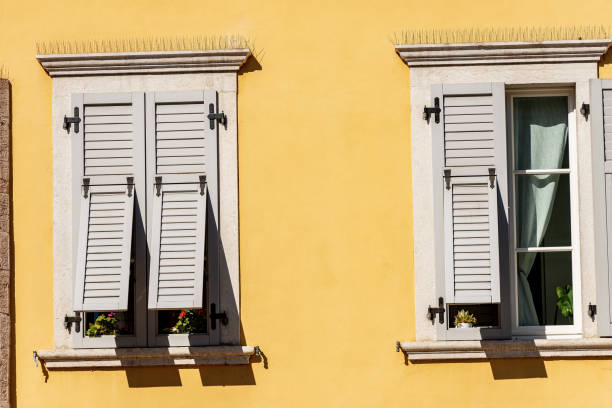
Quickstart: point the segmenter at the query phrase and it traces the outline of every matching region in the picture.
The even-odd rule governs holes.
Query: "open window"
[[[411,68],[412,143],[413,193],[421,205],[414,206],[415,268],[416,337],[418,341],[532,338],[569,338],[593,336],[598,326],[607,324],[593,313],[609,299],[607,256],[600,257],[601,266],[594,268],[590,260],[604,251],[605,219],[604,159],[606,83],[596,94],[589,95],[589,82],[597,77],[597,63],[610,44],[610,40],[576,40],[538,43],[422,44],[397,46],[398,53]],[[589,127],[599,127],[601,135],[593,148],[593,169],[594,196],[586,186],[590,185],[591,149]],[[462,310],[475,316],[476,323],[459,325],[454,320]],[[598,270],[597,297],[591,285],[582,286],[581,282],[594,278]],[[593,107],[589,116],[589,100],[600,105],[600,111]]]

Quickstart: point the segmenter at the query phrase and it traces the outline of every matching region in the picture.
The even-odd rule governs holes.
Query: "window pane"
[[[571,246],[570,198],[569,175],[515,175],[516,214],[516,232],[517,248],[561,246]]]
[[[207,333],[207,316],[206,309],[190,309],[188,310],[164,310],[158,311],[158,334]]]
[[[550,96],[548,97],[522,97],[513,99],[514,154],[515,170],[538,169],[549,169],[568,168],[567,150],[568,126],[568,96]]]
[[[499,304],[491,303],[493,304],[452,304],[448,305],[449,309],[449,317],[448,321],[449,327],[453,328],[456,327],[455,322],[455,318],[460,310],[464,310],[473,315],[476,319],[475,327],[499,327]]]
[[[519,320],[519,325],[524,326],[549,325],[568,325],[573,324],[572,281],[572,259],[571,252],[556,252],[552,253],[517,253],[518,276],[517,280]]]
[[[133,312],[131,309],[126,312],[89,312],[85,313],[85,319],[86,335],[90,337],[98,337],[104,335],[134,335]]]

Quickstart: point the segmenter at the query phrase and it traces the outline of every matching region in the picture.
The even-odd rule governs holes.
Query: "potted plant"
[[[558,309],[564,317],[568,318],[570,324],[573,324],[573,290],[571,285],[567,285],[565,288],[561,287],[556,287],[556,293],[558,298],[557,305],[556,303]]]
[[[114,311],[106,314],[102,313],[99,314],[94,323],[90,323],[88,328],[86,334],[91,337],[99,337],[103,335],[115,335],[119,334],[118,324],[118,320]]]
[[[471,314],[467,311],[462,309],[458,312],[454,318],[455,327],[460,328],[470,328],[474,326],[477,322],[477,320],[473,314]]]

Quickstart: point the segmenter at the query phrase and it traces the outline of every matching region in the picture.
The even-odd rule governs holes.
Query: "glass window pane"
[[[128,312],[89,312],[85,313],[85,323],[86,331],[85,335],[91,337],[98,337],[104,335],[134,335],[134,317],[132,307]]]
[[[517,254],[518,275],[517,279],[519,322],[519,326],[556,325],[573,325],[572,280],[572,252],[553,252],[551,253],[521,253]]]
[[[514,156],[515,170],[538,169],[549,169],[568,168],[567,155],[568,148],[567,144],[568,134],[568,96],[548,96],[546,97],[519,97],[513,99]]]
[[[516,214],[516,248],[562,246],[571,246],[570,197],[569,175],[565,174],[557,175],[515,175]]]
[[[207,333],[207,316],[206,309],[190,309],[188,310],[164,310],[158,311],[158,334],[182,334]]]

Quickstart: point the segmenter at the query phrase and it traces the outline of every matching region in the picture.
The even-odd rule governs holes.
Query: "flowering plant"
[[[118,320],[115,313],[111,312],[106,314],[102,313],[99,314],[94,323],[90,323],[88,328],[86,334],[91,337],[98,337],[104,335],[114,335],[119,334],[119,329],[117,326]]]
[[[177,322],[170,330],[171,333],[202,333],[206,332],[207,325],[206,318],[206,309],[200,309],[198,310],[184,310],[179,313]]]

